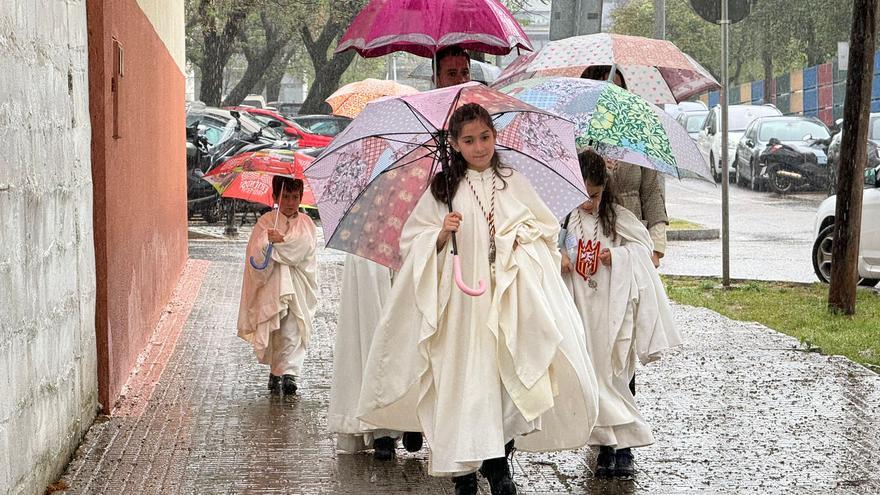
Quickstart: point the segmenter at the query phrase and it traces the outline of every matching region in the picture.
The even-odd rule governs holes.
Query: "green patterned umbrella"
[[[536,107],[554,112],[574,122],[576,131],[576,145],[580,149],[591,145],[604,157],[635,164],[677,177],[699,177],[711,181],[711,174],[697,147],[684,129],[662,110],[641,97],[605,81],[560,77],[523,80],[498,89]]]

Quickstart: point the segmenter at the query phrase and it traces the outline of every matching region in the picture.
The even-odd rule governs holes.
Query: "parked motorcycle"
[[[822,190],[826,189],[830,178],[829,169],[827,161],[827,149],[830,139],[806,139],[801,143],[789,141],[784,142],[772,137],[768,142],[767,147],[760,157],[761,169],[760,176],[767,177],[770,189],[779,194],[787,194],[797,187],[808,186]]]

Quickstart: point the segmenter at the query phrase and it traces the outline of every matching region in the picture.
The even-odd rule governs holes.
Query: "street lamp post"
[[[730,287],[730,252],[729,244],[730,240],[729,225],[729,186],[728,129],[728,44],[730,20],[728,10],[728,0],[721,0],[721,17],[720,21],[721,29],[721,94],[721,163],[722,185],[722,285],[726,288]]]

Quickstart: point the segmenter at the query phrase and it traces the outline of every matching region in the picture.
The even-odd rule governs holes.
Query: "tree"
[[[247,66],[242,77],[223,102],[224,107],[237,105],[262,81],[268,70],[273,64],[285,66],[287,61],[282,64],[283,49],[289,42],[291,36],[290,27],[278,23],[276,18],[264,4],[256,16],[260,29],[242,30],[239,35],[241,42],[241,49],[247,61]],[[261,40],[256,39],[255,33],[262,34]]]

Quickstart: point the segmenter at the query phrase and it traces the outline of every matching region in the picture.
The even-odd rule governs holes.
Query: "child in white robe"
[[[301,372],[312,329],[312,321],[317,305],[316,256],[316,236],[314,223],[307,215],[299,213],[298,209],[303,190],[302,180],[276,176],[272,180],[274,200],[279,204],[278,209],[263,214],[254,227],[248,243],[238,321],[238,335],[252,345],[259,362],[270,365],[269,390],[273,393],[295,394],[297,389],[296,378]],[[273,245],[269,262],[264,269],[255,269],[249,261],[252,257],[258,265],[265,259],[269,243]]]
[[[490,116],[480,105],[466,104],[453,113],[448,127],[453,150],[450,168],[436,175],[404,226],[400,243],[403,262],[373,339],[361,391],[359,417],[370,424],[405,431],[422,431],[430,448],[430,474],[453,477],[456,495],[477,493],[477,469],[487,478],[494,494],[516,494],[507,463],[514,437],[530,434],[517,442],[527,450],[561,450],[585,446],[596,413],[595,380],[585,349],[582,324],[557,268],[560,262],[556,241],[560,225],[524,176],[501,165],[494,148],[496,133]],[[456,232],[463,277],[473,287],[479,279],[489,284],[486,293],[473,298],[454,286],[450,237]],[[450,195],[453,213],[446,204]]]
[[[643,420],[628,384],[635,372],[636,357],[644,364],[658,358],[661,351],[680,344],[680,338],[672,320],[671,311],[664,287],[657,274],[651,258],[653,244],[648,230],[630,211],[614,203],[610,190],[608,173],[603,159],[589,148],[578,156],[589,199],[568,216],[562,270],[583,322],[587,346],[599,385],[599,417],[592,431],[589,443],[600,447],[595,475],[627,477],[633,475],[633,458],[631,449],[655,443],[650,426]]]

